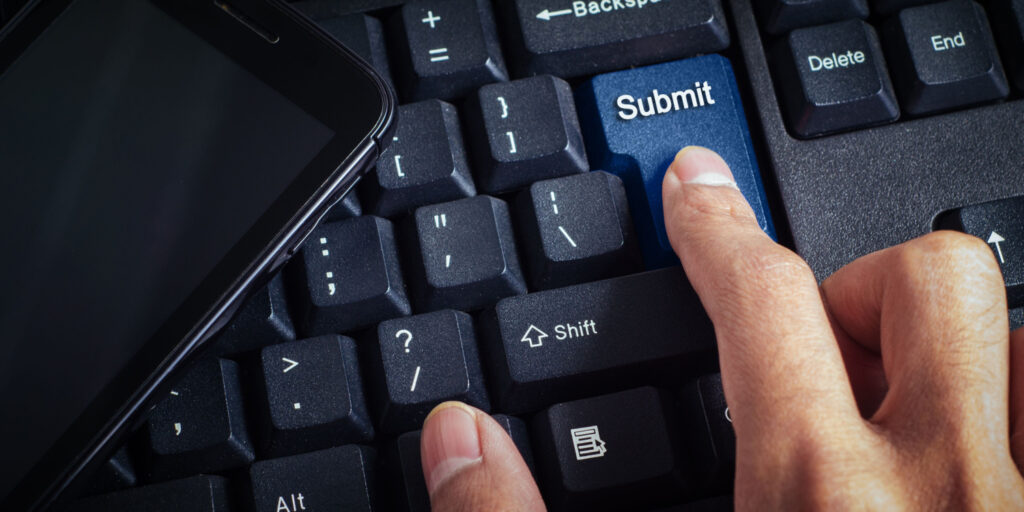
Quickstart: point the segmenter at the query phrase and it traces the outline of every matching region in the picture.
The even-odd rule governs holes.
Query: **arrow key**
[[[1008,305],[1013,308],[1024,306],[1024,220],[1024,196],[1020,196],[973,205],[947,211],[937,218],[936,229],[951,229],[964,232],[983,239],[988,243],[1001,268],[1006,286]]]
[[[263,430],[264,447],[269,455],[278,456],[351,443],[369,442],[374,437],[366,406],[358,367],[355,342],[350,338],[337,335],[326,336],[275,345],[264,348],[261,354],[265,407]]]

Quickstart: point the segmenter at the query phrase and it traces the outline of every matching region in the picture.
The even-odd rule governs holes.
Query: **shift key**
[[[492,392],[500,409],[512,414],[535,411],[550,404],[646,384],[678,385],[688,377],[714,371],[717,355],[713,328],[679,266],[664,269],[504,299],[486,313],[483,324],[488,338],[487,362],[490,366]]]

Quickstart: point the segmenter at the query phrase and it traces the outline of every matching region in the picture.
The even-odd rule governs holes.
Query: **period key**
[[[1006,287],[1009,308],[1024,307],[1024,196],[1020,196],[963,207],[946,212],[937,218],[936,227],[940,229],[951,229],[961,231],[980,238],[988,243],[1002,271]]]

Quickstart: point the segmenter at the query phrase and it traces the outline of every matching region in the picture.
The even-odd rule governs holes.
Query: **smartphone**
[[[0,32],[0,383],[0,510],[41,509],[74,492],[91,468],[99,466],[176,374],[230,318],[249,292],[266,281],[294,253],[328,208],[350,190],[390,138],[396,103],[393,91],[364,63],[284,3],[276,0],[29,0]]]

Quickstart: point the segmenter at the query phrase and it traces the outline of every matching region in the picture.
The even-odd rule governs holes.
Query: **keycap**
[[[878,39],[872,27],[860,20],[849,20],[820,26],[794,30],[773,49],[771,57],[781,104],[791,130],[796,136],[806,138],[895,121],[899,115],[899,108]]]
[[[1024,307],[1024,196],[1020,196],[957,208],[944,213],[937,220],[936,225],[937,229],[951,229],[964,232],[980,238],[988,243],[1002,271],[1006,287],[1009,308]]]
[[[887,16],[894,14],[905,8],[931,3],[933,0],[871,0],[871,10],[876,14]]]
[[[716,373],[702,376],[685,387],[679,394],[677,407],[683,428],[690,477],[698,494],[705,495],[728,492],[732,489],[736,452],[736,442],[731,413],[726,403],[720,374]]]
[[[1019,89],[1024,90],[1024,0],[995,0],[989,3],[989,10],[991,14],[991,23],[1001,50],[1007,74],[1015,86]]]
[[[437,100],[427,100],[399,107],[398,126],[390,146],[381,154],[375,171],[365,179],[367,194],[374,214],[389,217],[405,213],[419,206],[473,196],[476,190],[469,168],[456,109],[451,104]]]
[[[346,0],[342,1],[334,0],[303,0],[290,4],[314,20],[325,19],[355,13],[367,12],[399,5],[405,2],[405,0]]]
[[[331,510],[354,512],[373,510],[372,488],[374,484],[372,471],[375,461],[375,452],[370,448],[357,445],[348,445],[299,455],[255,462],[248,472],[256,512],[291,512]]]
[[[853,18],[865,19],[869,14],[867,0],[763,0],[753,3],[765,31],[771,34],[780,35],[797,28],[807,27],[835,22]]]
[[[336,221],[361,216],[363,211],[362,206],[357,195],[354,191],[347,194],[329,210],[325,218],[328,221]]]
[[[664,172],[682,145],[701,145],[717,151],[729,165],[740,189],[750,203],[763,230],[774,237],[774,231],[743,110],[731,66],[725,58],[715,55],[707,56],[599,75],[581,85],[577,91],[577,104],[591,167],[617,174],[625,184],[634,222],[647,267],[654,268],[678,264],[664,229],[661,189]]]
[[[377,392],[376,404],[382,430],[393,433],[411,430],[421,426],[429,411],[439,403],[450,400],[464,401],[487,412],[491,407],[485,390],[472,319],[467,313],[451,310],[435,312],[386,321],[379,325],[373,351]]]
[[[266,403],[264,428],[265,449],[268,456],[279,456],[345,444],[371,442],[374,433],[367,409],[358,363],[355,342],[350,338],[337,335],[326,335],[320,337],[265,347],[261,353],[261,365]]]
[[[383,28],[381,22],[375,18],[362,14],[352,14],[345,16],[332,16],[317,19],[318,24],[328,33],[371,65],[388,83],[392,83],[385,45]]]
[[[419,0],[406,3],[389,20],[389,29],[393,38],[390,46],[398,63],[399,87],[406,101],[415,101],[429,98],[452,99],[464,96],[483,84],[507,80],[508,76],[498,40],[495,23],[489,0]]]
[[[663,393],[653,387],[644,387],[603,396],[556,404],[536,416],[532,424],[539,465],[541,486],[551,509],[556,510],[638,510],[680,500],[682,486],[672,433],[676,432],[674,424],[665,412],[669,402]]]
[[[661,1],[637,0],[553,2],[546,0],[511,0],[497,3],[503,6],[512,56],[518,76],[550,73],[568,78],[718,51],[729,45],[729,33],[719,0]]]
[[[429,512],[431,508],[423,475],[420,444],[422,431],[418,430],[401,434],[390,449],[384,467],[390,468],[393,474],[389,487],[391,491],[391,507],[387,510],[398,510],[412,512]],[[494,415],[493,417],[509,434],[531,471],[535,474],[532,452],[529,445],[527,425],[520,419],[504,415]]]
[[[296,281],[300,289],[296,294],[302,297],[298,314],[303,336],[344,332],[369,326],[390,317],[407,315],[411,312],[398,259],[392,224],[388,220],[372,216],[363,216],[345,221],[324,224],[317,228],[305,242],[300,260],[291,266],[298,275]]]
[[[622,181],[616,176],[599,171],[534,183],[519,195],[516,205],[531,286],[536,289],[548,289],[630,273],[642,271],[642,261]]]
[[[1009,87],[983,9],[971,0],[951,0],[939,3],[905,9],[883,26],[882,32],[893,74],[893,80],[904,112],[914,115],[921,115],[1003,98],[1009,94]]]
[[[478,196],[419,208],[415,211],[409,243],[411,248],[409,266],[414,277],[411,282],[420,310],[433,310],[449,308],[467,311],[482,308],[506,296],[524,293],[526,289],[517,254],[507,204],[502,200],[487,196]]]
[[[229,494],[227,480],[221,476],[199,475],[183,479],[139,487],[84,499],[72,503],[66,510],[70,512],[99,512],[144,510],[148,512],[229,512]]]
[[[87,486],[89,495],[104,493],[136,485],[137,479],[134,467],[126,446],[122,446],[93,474]]]
[[[499,410],[514,414],[533,411],[553,403],[621,389],[625,387],[660,382],[680,384],[703,369],[713,368],[717,359],[715,341],[711,325],[679,267],[669,268],[503,299],[493,310],[486,310],[480,321],[488,350],[484,351],[492,398]]]
[[[194,364],[180,381],[173,386],[168,394],[150,413],[146,429],[149,451],[149,466],[152,479],[162,480],[204,472],[213,472],[241,467],[253,461],[254,453],[247,429],[237,362],[218,358],[207,358]]]
[[[497,193],[523,187],[534,181],[588,171],[589,167],[584,149],[571,88],[564,80],[548,75],[485,85],[468,101],[468,116],[471,121],[470,135],[475,149],[475,171],[481,189],[488,193]]]
[[[213,351],[217,355],[235,355],[245,353],[271,344],[295,340],[295,333],[290,316],[282,277],[278,274],[264,288],[248,299],[234,319],[225,328],[214,343]]]

